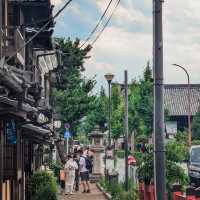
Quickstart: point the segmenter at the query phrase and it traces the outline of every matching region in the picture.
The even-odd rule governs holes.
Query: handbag
[[[65,170],[60,170],[60,179],[61,181],[65,181]]]

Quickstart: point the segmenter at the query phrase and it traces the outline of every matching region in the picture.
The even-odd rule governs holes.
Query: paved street
[[[75,195],[70,195],[62,196],[58,199],[60,200],[68,200],[66,199],[75,200],[106,200],[106,199],[103,194],[99,191],[95,184],[92,184],[91,191],[91,193],[89,194],[83,194],[80,192],[73,194]]]

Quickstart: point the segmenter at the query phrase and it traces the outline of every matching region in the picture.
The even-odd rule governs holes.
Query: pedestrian
[[[79,177],[80,179],[79,173],[80,175],[79,168],[79,163],[80,157],[77,151],[74,151],[74,159],[77,164],[78,168],[78,169],[75,170],[75,190],[76,192],[79,191]]]
[[[83,152],[83,151],[81,148],[79,151],[81,156],[80,157],[79,165],[80,167],[80,173],[81,181],[83,188],[83,193],[90,193],[90,189],[89,174],[89,169],[91,167],[91,163],[89,163],[90,161],[88,158],[87,154],[87,150]],[[90,167],[89,166],[90,164]]]
[[[90,158],[91,166],[89,169],[89,171],[90,175],[93,171],[94,155],[94,150],[89,148],[87,150],[87,155],[89,160]]]
[[[73,155],[68,155],[68,161],[66,163],[64,169],[65,167],[65,175],[66,173],[65,180],[65,195],[69,194],[73,194],[74,183],[75,179],[75,170],[78,169],[78,165],[77,164],[74,160],[72,156]]]

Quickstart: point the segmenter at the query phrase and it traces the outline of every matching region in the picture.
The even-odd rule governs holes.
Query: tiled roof
[[[165,90],[164,91],[164,97],[165,109],[167,109],[169,113],[170,116],[186,116],[188,113],[188,95],[187,97],[188,92],[187,85],[185,84],[170,84],[164,86]],[[191,84],[190,94],[191,100],[191,114],[194,116],[200,107],[200,84]]]

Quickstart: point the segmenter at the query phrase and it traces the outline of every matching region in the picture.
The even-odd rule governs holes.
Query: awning
[[[34,132],[35,132],[44,136],[46,135],[50,135],[51,134],[50,130],[45,129],[41,127],[36,126],[32,124],[26,124],[20,127],[25,130],[29,129],[27,130]]]
[[[23,136],[28,139],[41,143],[47,143],[51,144],[52,142],[52,135],[51,131],[41,127],[31,124],[24,124],[26,125],[22,125],[21,128]]]

